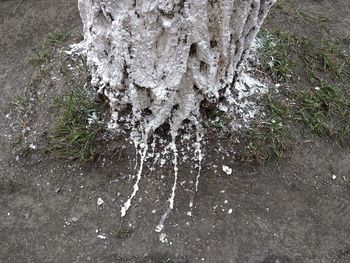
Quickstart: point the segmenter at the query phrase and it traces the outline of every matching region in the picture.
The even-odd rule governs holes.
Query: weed
[[[94,144],[96,137],[102,129],[101,125],[95,122],[90,124],[88,120],[92,115],[98,113],[100,110],[100,105],[94,101],[86,91],[79,89],[70,92],[62,97],[56,99],[55,104],[62,109],[62,115],[55,123],[52,136],[49,139],[49,151],[56,156],[71,159],[75,159],[81,162],[84,162],[92,159],[95,155]]]

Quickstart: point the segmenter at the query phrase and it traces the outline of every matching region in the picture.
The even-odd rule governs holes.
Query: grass
[[[320,136],[327,136],[338,141],[343,142],[349,138],[350,134],[350,101],[349,94],[347,94],[335,85],[321,83],[321,86],[313,89],[308,89],[298,94],[298,100],[300,104],[300,119],[311,131]]]
[[[297,122],[301,122],[308,131],[321,137],[328,137],[340,143],[340,145],[345,145],[350,136],[350,96],[340,87],[338,83],[346,83],[349,78],[349,57],[341,51],[340,47],[326,35],[322,36],[319,44],[305,38],[299,38],[285,33],[264,31],[262,35],[261,45],[257,51],[260,65],[262,70],[277,77],[281,80],[287,81],[291,75],[297,75],[295,69],[303,65],[306,69],[307,88],[294,90],[293,95],[288,95],[286,99],[269,93],[264,95],[260,100],[262,111],[266,114],[253,122],[247,133],[245,151],[242,159],[249,162],[255,161],[260,163],[266,161],[283,158],[286,150],[293,140],[292,130]],[[295,66],[290,60],[291,55],[297,57]],[[293,85],[298,84],[298,79],[293,78]],[[294,103],[285,103],[289,100]]]
[[[350,79],[350,68],[349,70],[350,56],[342,52],[338,44],[328,37],[325,36],[321,38],[319,47],[310,41],[303,41],[301,48],[301,57],[305,66],[308,71],[309,78],[311,82],[321,82],[327,79],[327,78],[334,81],[344,81]]]
[[[49,63],[53,56],[52,51],[52,45],[58,45],[62,44],[66,41],[72,36],[71,33],[67,32],[51,32],[47,37],[46,41],[40,48],[36,49],[34,55],[29,59],[29,63],[34,64],[32,65],[38,66],[42,65],[46,63]]]
[[[118,228],[115,232],[115,237],[118,239],[123,240],[127,238],[132,234],[132,230],[128,228]]]
[[[68,55],[63,52],[58,52],[57,46],[63,47],[63,43],[69,39],[71,34],[67,32],[51,32],[42,44],[34,53],[29,60],[30,63],[36,66],[36,74],[26,89],[9,104],[8,109],[17,113],[16,119],[22,132],[12,146],[20,156],[28,156],[32,150],[26,142],[26,134],[22,134],[28,127],[32,119],[43,111],[43,109],[38,108],[38,102],[43,102],[42,108],[53,106],[48,101],[48,106],[38,92],[39,89],[48,85],[54,85],[52,77],[59,74],[67,89],[72,90],[72,86],[87,74],[86,58],[82,58],[78,61],[72,60]],[[102,129],[102,125],[97,122],[89,123],[89,119],[94,113],[98,115],[100,110],[100,105],[94,102],[90,95],[85,91],[80,88],[65,94],[61,97],[54,99],[54,103],[59,112],[59,116],[54,122],[52,126],[52,130],[48,139],[48,150],[53,156],[77,160],[83,162],[93,159],[95,155],[94,145],[97,136]],[[72,78],[69,72],[78,67],[79,72],[79,76]],[[64,74],[67,78],[62,78]]]
[[[13,109],[14,110],[22,116],[28,113],[32,108],[34,103],[41,100],[41,99],[38,93],[37,88],[34,84],[29,84],[25,89],[22,94],[19,95],[15,97],[14,98],[10,103],[8,107],[9,109]]]
[[[264,94],[260,100],[263,116],[253,122],[247,132],[245,139],[245,148],[243,154],[240,156],[242,161],[249,163],[255,162],[260,163],[267,162],[276,159],[282,159],[285,155],[286,151],[293,141],[294,137],[292,130],[295,126],[295,122],[301,122],[307,130],[316,135],[322,137],[328,137],[337,142],[339,146],[346,146],[350,138],[350,95],[335,85],[325,83],[321,83],[320,87],[310,88],[296,92],[293,98],[286,99],[271,93]]]
[[[350,47],[350,36],[348,36],[344,38],[343,41],[345,44],[345,46],[346,44],[349,49]]]
[[[293,75],[295,67],[300,66],[297,62],[299,58],[304,64],[312,81],[320,81],[327,78],[334,80],[339,80],[350,79],[350,56],[341,50],[338,44],[325,34],[317,41],[313,41],[307,38],[298,37],[284,32],[263,30],[259,35],[260,45],[257,50],[257,57],[259,61],[259,66],[261,70],[274,76],[279,80],[285,81],[291,78]]]
[[[339,47],[335,42],[328,38],[323,38],[322,41],[322,45],[319,53],[320,55],[320,59],[322,63],[324,73],[328,71],[331,74],[333,78],[348,78],[350,77],[350,73],[346,70],[346,65],[350,63],[350,58],[349,56],[342,53]]]
[[[61,44],[63,43],[71,37],[71,33],[69,32],[63,31],[65,32],[53,32],[49,34],[47,38],[47,42],[53,44]]]
[[[30,108],[30,100],[27,94],[25,93],[13,98],[15,99],[11,102],[11,106],[10,107],[15,109],[17,112],[22,113],[26,113]]]
[[[25,143],[24,135],[23,134],[19,134],[15,139],[12,145],[12,148],[15,149],[18,156],[24,157],[28,157],[32,150],[29,145]]]
[[[208,114],[208,119],[209,119],[207,123],[204,123],[205,126],[220,129],[222,129],[228,125],[230,121],[230,118],[223,112],[216,109],[211,111]]]
[[[99,114],[100,110],[100,105],[94,101],[86,91],[79,89],[72,91],[62,97],[55,99],[55,105],[61,109],[61,117],[59,117],[54,125],[53,132],[49,139],[49,150],[54,156],[64,158],[77,160],[80,162],[87,162],[95,157],[94,144],[97,136],[102,130],[101,125],[97,122],[89,124],[88,120],[92,114]]]
[[[257,55],[259,62],[259,66],[261,70],[267,73],[271,74],[278,79],[284,81],[288,80],[291,76],[293,63],[290,56],[291,52],[291,48],[296,44],[297,40],[294,36],[278,31],[273,32],[266,30],[262,30],[259,35],[260,42],[257,51]]]
[[[248,162],[256,162],[260,163],[264,161],[268,161],[274,159],[280,159],[284,157],[284,153],[288,146],[291,136],[288,125],[288,121],[290,117],[290,110],[287,104],[278,99],[270,93],[266,93],[261,99],[261,106],[264,112],[264,116],[254,122],[248,130],[246,141],[246,146],[243,154],[242,159]]]
[[[280,0],[276,2],[274,9],[279,10],[279,13],[283,13],[288,20],[295,21],[298,17],[299,16],[298,11],[294,9],[293,3],[290,2],[292,1],[284,0]],[[275,14],[272,11],[267,18],[267,19],[271,19],[269,18]]]
[[[51,51],[50,49],[44,46],[43,46],[36,50],[33,56],[29,59],[29,63],[30,63],[36,66],[43,65],[41,64],[47,63],[51,60],[52,56]]]

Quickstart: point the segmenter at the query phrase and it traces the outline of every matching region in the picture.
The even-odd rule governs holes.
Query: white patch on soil
[[[162,243],[168,243],[167,235],[164,233],[163,233],[159,235],[159,241]]]
[[[106,236],[101,234],[101,235],[96,236],[99,237],[97,238],[104,240],[108,238]]]
[[[100,206],[104,204],[104,200],[102,198],[98,198],[97,201],[97,205]]]
[[[232,173],[232,168],[231,168],[228,166],[224,165],[223,164],[222,169],[227,175],[231,175]]]

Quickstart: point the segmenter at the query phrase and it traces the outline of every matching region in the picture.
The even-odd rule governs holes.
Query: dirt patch
[[[0,238],[2,242],[0,249],[0,262],[286,262],[350,262],[350,199],[350,153],[348,148],[340,149],[334,142],[324,139],[301,140],[293,144],[285,160],[269,163],[264,166],[245,167],[234,159],[235,149],[227,144],[228,138],[213,134],[205,140],[204,149],[205,158],[199,188],[194,201],[193,216],[187,215],[196,175],[189,172],[196,162],[181,162],[179,184],[174,209],[165,226],[165,234],[161,237],[154,230],[167,206],[168,199],[173,180],[171,163],[168,159],[164,166],[152,172],[147,168],[144,174],[136,201],[125,218],[120,218],[120,207],[126,200],[132,188],[135,161],[133,147],[126,139],[120,138],[109,141],[107,150],[99,155],[94,162],[83,164],[50,158],[42,147],[31,149],[28,155],[17,158],[18,154],[12,147],[19,130],[17,115],[7,115],[7,104],[23,92],[37,72],[37,68],[26,63],[36,53],[32,50],[41,46],[49,34],[54,31],[67,31],[79,35],[80,23],[75,0],[63,1],[23,1],[14,14],[10,14],[18,1],[1,1],[0,6],[0,84],[2,88],[0,122]],[[327,17],[332,21],[326,24],[333,37],[340,41],[350,34],[350,24],[348,16],[350,5],[347,0],[331,1],[310,1],[281,1],[282,5],[275,7],[266,27],[280,29],[302,36],[319,34],[312,28],[305,27],[302,14]],[[54,117],[45,103],[39,107],[44,107],[46,114],[33,115],[29,128],[37,130],[37,135],[32,137],[36,145],[45,145],[45,131]],[[63,93],[67,86],[54,80],[45,90],[51,98]],[[222,165],[227,165],[233,169],[232,176],[222,172]],[[97,206],[97,198],[102,198],[104,203]]]

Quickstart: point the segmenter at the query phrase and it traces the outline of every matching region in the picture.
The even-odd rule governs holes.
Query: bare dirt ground
[[[27,61],[50,32],[66,30],[81,35],[81,25],[75,0],[26,0],[11,14],[18,2],[13,0],[0,0],[0,85],[1,89],[0,136],[0,262],[161,262],[259,262],[264,263],[315,262],[350,262],[350,153],[348,148],[341,149],[330,140],[315,139],[306,143],[298,142],[289,150],[287,159],[262,166],[245,167],[232,159],[234,149],[227,143],[227,139],[216,136],[206,139],[203,171],[195,201],[192,218],[187,215],[192,183],[195,175],[189,173],[192,163],[180,163],[179,181],[184,183],[179,185],[174,209],[166,223],[163,243],[154,229],[165,209],[173,178],[171,164],[150,173],[146,170],[137,198],[126,217],[120,218],[120,208],[133,188],[130,175],[134,174],[134,151],[128,141],[119,139],[108,144],[118,150],[118,156],[106,152],[92,163],[84,164],[50,158],[41,147],[32,151],[29,156],[16,159],[17,154],[12,148],[18,128],[6,109],[10,101],[22,93],[36,70]],[[350,35],[350,2],[346,0],[322,1],[311,0],[293,2],[293,10],[275,8],[267,26],[287,30],[300,35],[312,36],[313,29],[304,27],[289,18],[290,13],[303,12],[312,15],[320,15],[329,17],[331,34],[338,39]],[[28,125],[33,130],[40,125],[49,125],[52,120],[39,117]],[[62,85],[54,82],[49,91],[59,95]],[[222,165],[228,165],[234,169],[231,176],[221,171]],[[96,202],[101,197],[105,203],[99,207]],[[36,138],[40,138],[46,134],[39,134]],[[45,133],[38,127],[38,133]]]

